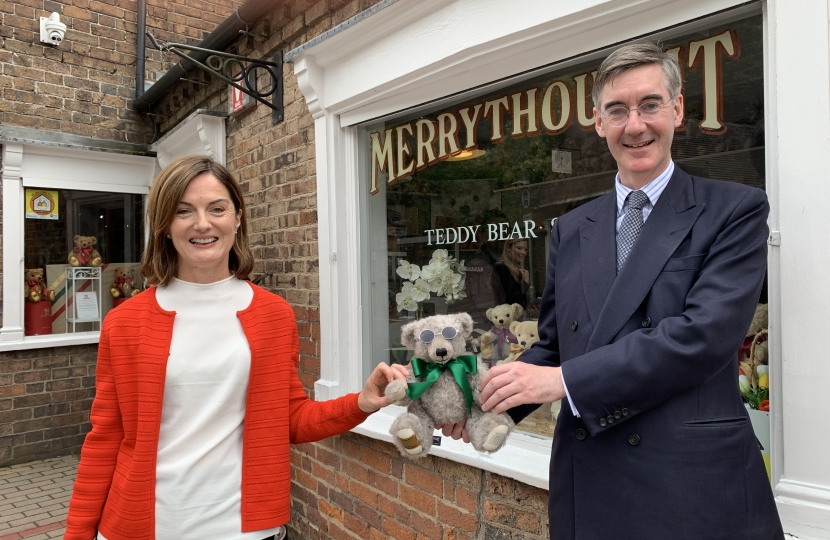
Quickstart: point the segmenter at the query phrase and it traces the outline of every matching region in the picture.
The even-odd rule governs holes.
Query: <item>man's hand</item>
[[[384,394],[387,385],[394,380],[401,380],[405,382],[409,371],[408,367],[397,364],[390,366],[384,363],[379,363],[370,375],[358,397],[358,405],[361,410],[366,413],[373,413],[381,408],[389,405],[392,403]]]
[[[542,367],[520,362],[513,362],[494,366],[486,373],[481,382],[481,406],[483,411],[491,411],[498,414],[518,405],[551,403],[566,397],[560,367]]]
[[[470,443],[470,438],[465,426],[466,424],[466,417],[465,419],[455,424],[436,424],[435,429],[441,429],[444,436],[449,437],[455,440],[463,439],[464,443]]]

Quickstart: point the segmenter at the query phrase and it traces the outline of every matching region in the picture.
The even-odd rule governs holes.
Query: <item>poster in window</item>
[[[58,191],[31,189],[25,189],[25,218],[31,219],[59,220],[58,204],[59,200]]]

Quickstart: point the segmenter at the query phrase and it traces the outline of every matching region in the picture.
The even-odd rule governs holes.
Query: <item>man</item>
[[[482,381],[482,408],[523,418],[537,405],[565,398],[553,441],[550,478],[550,536],[552,540],[692,540],[783,539],[783,533],[752,427],[738,391],[736,353],[751,319],[765,273],[768,205],[763,191],[738,184],[692,177],[675,167],[669,154],[675,129],[682,124],[684,107],[679,69],[675,61],[653,44],[633,44],[617,50],[602,63],[596,76],[593,96],[597,133],[604,138],[619,167],[615,190],[559,218],[552,229],[548,268],[539,321],[541,340],[515,363],[493,367]],[[444,428],[460,437],[460,429]]]

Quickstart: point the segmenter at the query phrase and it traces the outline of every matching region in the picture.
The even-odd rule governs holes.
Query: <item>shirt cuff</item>
[[[575,417],[581,417],[574,404],[568,391],[567,387],[565,383],[564,375],[560,370],[560,374],[562,378],[562,382],[564,390],[565,390],[567,399],[571,409]]]

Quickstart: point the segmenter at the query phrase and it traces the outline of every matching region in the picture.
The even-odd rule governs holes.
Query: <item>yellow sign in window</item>
[[[31,219],[40,219],[59,220],[58,204],[59,200],[58,195],[58,191],[31,189],[25,189],[25,208],[26,210],[25,217]]]

